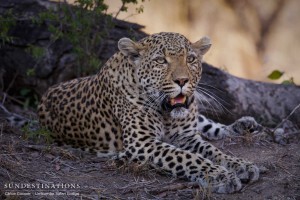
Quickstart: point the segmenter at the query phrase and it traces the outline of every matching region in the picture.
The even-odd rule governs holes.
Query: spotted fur
[[[205,36],[194,44],[178,33],[158,33],[145,38],[138,42],[134,42],[127,38],[122,38],[118,44],[120,51],[113,55],[96,75],[73,80],[51,87],[42,98],[38,111],[41,124],[51,130],[56,141],[65,143],[95,152],[100,156],[118,155],[119,158],[125,158],[131,161],[147,162],[159,169],[167,171],[179,178],[187,178],[191,181],[196,181],[204,187],[209,187],[212,191],[220,193],[231,193],[241,189],[241,181],[256,181],[259,176],[259,170],[254,164],[225,154],[215,147],[202,139],[201,134],[210,139],[219,139],[229,134],[232,129],[223,125],[209,121],[197,112],[197,105],[194,100],[196,86],[200,79],[202,71],[202,58],[211,46],[210,40]]]

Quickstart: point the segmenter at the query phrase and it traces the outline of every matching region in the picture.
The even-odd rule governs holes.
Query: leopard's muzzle
[[[194,100],[194,97],[189,97],[182,94],[180,94],[173,98],[167,97],[163,100],[162,105],[163,110],[167,111],[171,111],[176,108],[180,108],[180,107],[188,109],[190,105]]]

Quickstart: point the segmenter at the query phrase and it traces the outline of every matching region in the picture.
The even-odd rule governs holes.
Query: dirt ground
[[[12,200],[23,199],[141,199],[216,199],[232,200],[237,199],[249,200],[253,199],[300,200],[300,143],[298,139],[284,146],[275,143],[253,138],[226,139],[222,141],[214,142],[214,144],[229,154],[244,158],[257,164],[261,170],[261,177],[257,182],[244,186],[240,192],[232,194],[213,194],[194,183],[176,179],[146,167],[142,167],[132,164],[125,166],[117,166],[113,160],[101,158],[70,148],[62,147],[46,142],[44,138],[37,138],[29,134],[25,130],[7,126],[3,123],[0,127],[0,199],[8,199]]]

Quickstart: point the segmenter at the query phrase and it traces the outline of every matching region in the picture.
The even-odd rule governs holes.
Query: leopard
[[[211,40],[206,36],[193,43],[180,33],[162,32],[150,35],[138,41],[134,41],[128,38],[121,38],[118,42],[118,50],[101,68],[96,74],[67,81],[53,86],[42,96],[38,109],[39,123],[51,131],[52,136],[57,143],[70,145],[96,154],[101,157],[115,157],[119,159],[125,159],[129,162],[147,163],[159,170],[169,173],[176,178],[183,179],[197,183],[204,188],[208,188],[214,193],[233,193],[241,190],[243,184],[251,183],[259,179],[259,168],[252,162],[224,153],[208,141],[221,139],[232,134],[238,134],[239,129],[257,126],[255,120],[250,117],[244,117],[229,125],[225,125],[211,120],[199,113],[197,101],[196,88],[201,78],[203,58],[212,45]]]

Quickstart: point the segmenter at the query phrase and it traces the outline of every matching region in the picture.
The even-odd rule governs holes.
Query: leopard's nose
[[[181,87],[182,87],[190,80],[187,78],[178,78],[180,79],[175,79],[174,82],[180,86]]]

